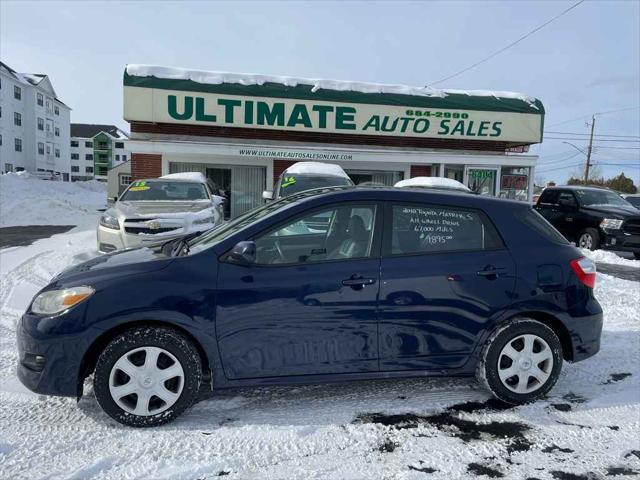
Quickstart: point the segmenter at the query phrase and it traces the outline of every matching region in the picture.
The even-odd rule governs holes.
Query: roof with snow
[[[309,175],[320,175],[337,176],[347,178],[349,178],[345,171],[338,165],[319,162],[297,162],[286,169],[284,174]]]
[[[457,190],[469,192],[471,191],[470,189],[460,182],[453,179],[442,177],[415,177],[408,179],[402,180],[396,183],[393,187],[402,188],[440,188]]]
[[[504,91],[474,90],[443,90],[426,86],[418,87],[413,86],[279,76],[194,70],[170,67],[131,64],[126,67],[124,75],[124,85],[128,86],[236,95],[330,101],[370,104],[412,106],[416,107],[497,111],[536,114],[544,115],[544,108],[540,100],[520,93]]]
[[[39,87],[51,94],[57,102],[68,108],[69,107],[59,99],[51,83],[47,74],[25,73],[20,73],[16,71],[3,62],[0,61],[0,69],[4,71],[9,75],[22,84]]]
[[[91,124],[71,123],[70,128],[70,137],[87,138],[94,138],[98,133],[104,132],[117,139],[126,139],[129,137],[115,125],[95,124]]]

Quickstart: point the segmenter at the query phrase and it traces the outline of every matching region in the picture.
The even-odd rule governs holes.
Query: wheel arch
[[[512,316],[500,325],[499,328],[516,318],[529,318],[538,321],[551,329],[559,338],[562,348],[564,361],[573,361],[573,343],[569,331],[562,321],[555,316],[547,312],[533,310],[531,311],[522,311]]]
[[[134,320],[121,323],[101,333],[91,344],[84,354],[81,361],[78,376],[78,398],[82,396],[84,380],[94,371],[98,358],[108,343],[116,337],[129,329],[142,326],[165,327],[178,331],[190,340],[197,349],[200,358],[203,374],[203,378],[207,376],[211,379],[211,368],[210,359],[201,343],[194,334],[182,326],[165,320],[148,320]]]

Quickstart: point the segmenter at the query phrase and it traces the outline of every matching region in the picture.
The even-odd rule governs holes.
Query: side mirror
[[[273,191],[268,191],[264,190],[262,194],[262,198],[265,200],[273,200]]]
[[[112,196],[112,199],[114,203],[117,202],[118,198],[118,196],[114,196],[113,198]]]
[[[255,242],[251,241],[240,241],[234,246],[228,256],[228,258],[238,263],[248,264],[256,262],[256,247]]]

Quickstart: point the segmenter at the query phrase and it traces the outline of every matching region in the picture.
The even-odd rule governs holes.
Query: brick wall
[[[410,178],[419,177],[427,177],[431,176],[432,166],[428,165],[411,165],[410,170]]]
[[[151,154],[131,153],[131,166],[132,180],[136,180],[146,178],[154,178],[162,176],[162,155],[156,154]]]
[[[274,185],[281,173],[296,162],[292,161],[274,159],[273,164],[273,179]]]

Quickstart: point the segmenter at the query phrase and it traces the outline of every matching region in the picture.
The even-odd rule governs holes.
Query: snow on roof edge
[[[276,83],[291,87],[299,85],[312,85],[312,93],[322,89],[340,91],[354,91],[364,93],[384,93],[445,98],[448,94],[453,94],[482,97],[494,97],[498,99],[515,99],[523,101],[536,108],[536,98],[518,92],[481,90],[440,89],[426,86],[421,87],[396,84],[388,84],[338,80],[256,74],[233,73],[229,72],[196,70],[175,67],[159,66],[143,64],[127,64],[126,73],[131,76],[142,77],[153,77],[162,79],[181,80],[188,80],[203,84],[213,84],[234,83],[242,85],[262,85],[266,83]]]
[[[345,171],[338,165],[334,164],[319,162],[298,162],[288,167],[285,171],[286,174],[295,174],[299,175],[310,174],[337,176],[349,178]]]
[[[396,183],[393,187],[402,188],[418,187],[425,188],[446,188],[467,191],[471,191],[470,189],[460,182],[446,177],[413,177],[413,178],[402,180]]]

